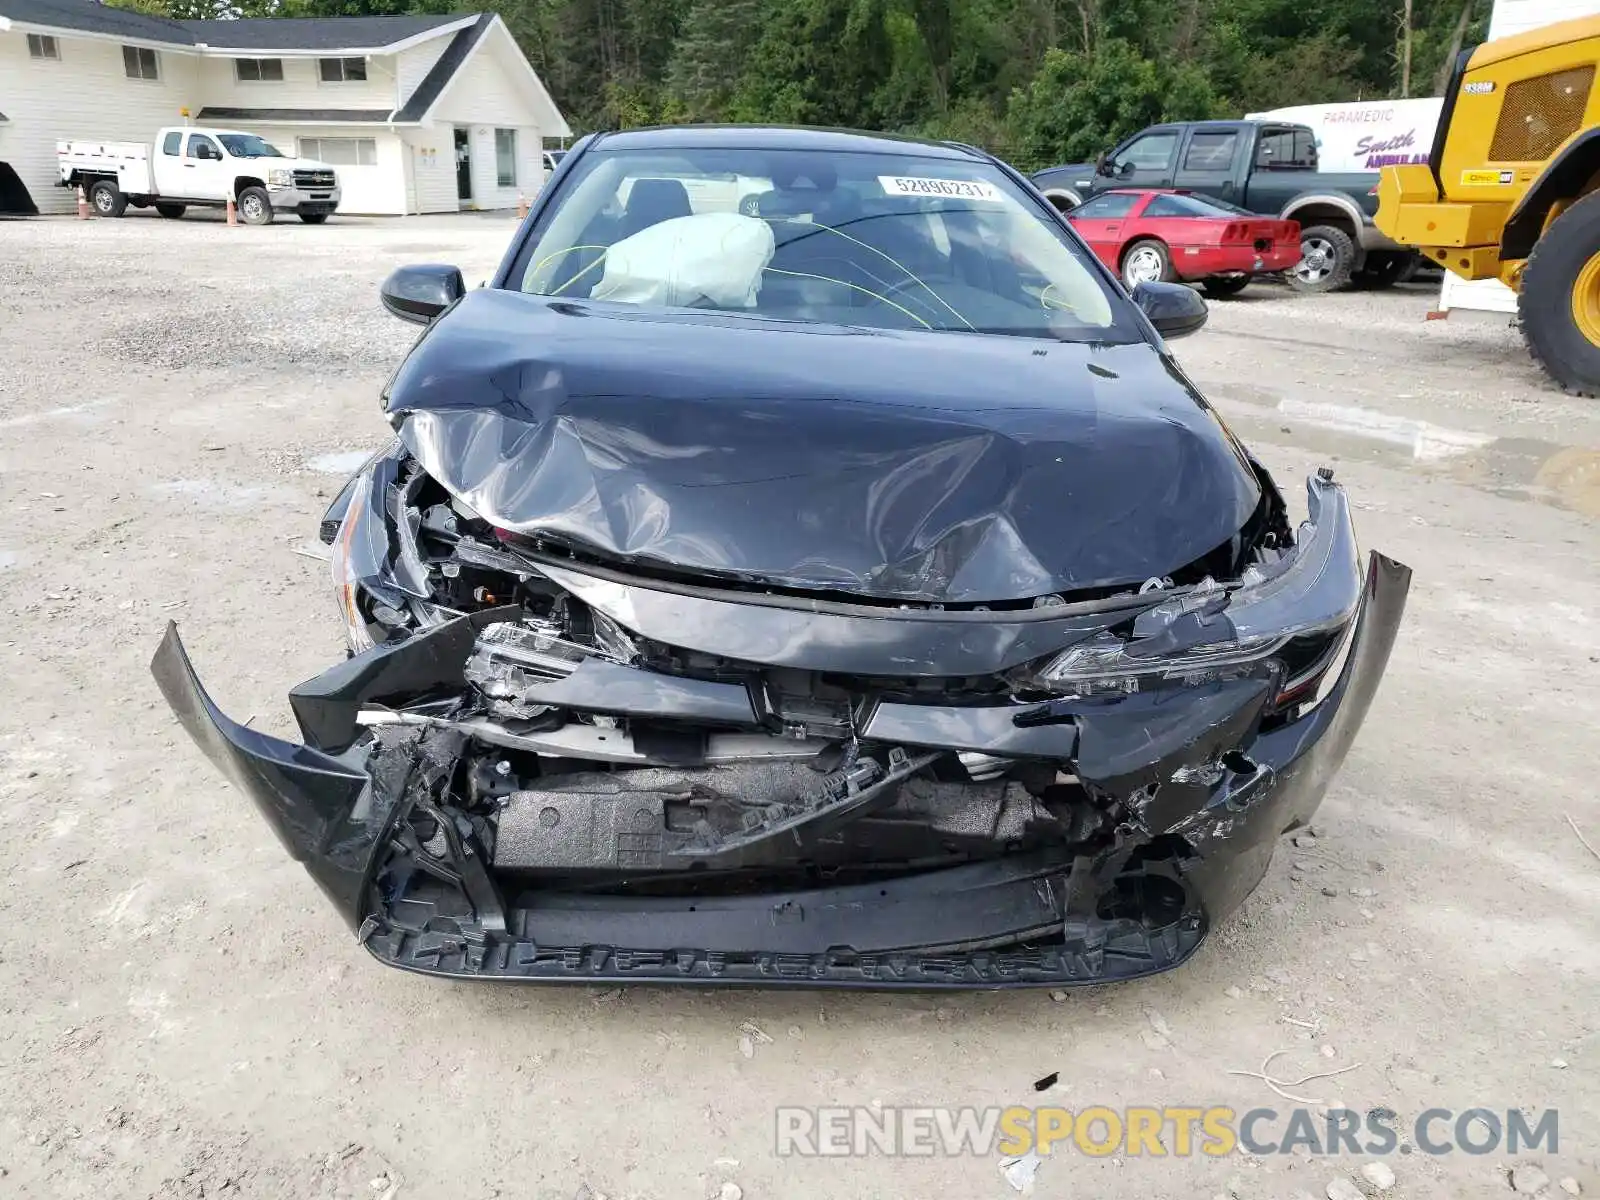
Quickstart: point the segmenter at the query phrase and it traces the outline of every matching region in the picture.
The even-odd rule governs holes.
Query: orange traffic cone
[[[79,220],[88,220],[91,214],[83,186],[80,184],[77,189],[77,216]]]
[[[519,190],[517,201],[516,213],[517,219],[521,220],[527,217],[529,209],[528,201],[525,195]]]
[[[228,194],[226,202],[226,217],[227,225],[231,227],[238,224],[235,200],[232,194]]]

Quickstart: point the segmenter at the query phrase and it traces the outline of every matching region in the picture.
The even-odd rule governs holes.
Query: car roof
[[[922,157],[987,161],[981,152],[959,144],[841,129],[768,125],[682,125],[633,129],[601,135],[593,146],[594,150],[682,149],[788,149],[835,152],[915,154]]]

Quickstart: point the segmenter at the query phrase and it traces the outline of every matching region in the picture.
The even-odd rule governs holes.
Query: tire
[[[299,214],[299,219],[304,223],[310,225],[320,225],[326,222],[329,214],[325,213],[305,213],[303,212]]]
[[[122,217],[128,204],[127,198],[119,189],[115,181],[106,179],[101,179],[92,184],[88,194],[88,200],[97,216],[112,218]]]
[[[186,211],[186,206],[182,204],[169,204],[157,203],[156,210],[162,218],[173,220],[182,218]]]
[[[1406,251],[1375,251],[1368,254],[1362,268],[1354,274],[1353,281],[1360,288],[1371,290],[1380,290],[1390,288],[1397,284],[1415,256]]]
[[[1329,225],[1316,225],[1301,230],[1302,261],[1287,273],[1288,282],[1299,292],[1320,293],[1338,290],[1350,283],[1357,251],[1353,240],[1343,229]]]
[[[746,216],[760,216],[760,193],[747,193],[737,201],[737,212]]]
[[[1531,356],[1557,384],[1571,394],[1586,397],[1600,396],[1600,194],[1591,194],[1572,205],[1540,236],[1524,268],[1518,302],[1518,320]]]
[[[239,194],[237,204],[239,218],[244,224],[260,226],[270,225],[273,221],[274,214],[269,197],[265,189],[255,186],[245,187]]]
[[[1209,297],[1217,299],[1227,299],[1238,295],[1252,281],[1249,275],[1239,277],[1208,277],[1203,280],[1206,293]]]
[[[1121,275],[1125,286],[1130,293],[1140,282],[1171,282],[1174,278],[1168,248],[1161,242],[1154,239],[1140,239],[1126,248],[1121,259]]]

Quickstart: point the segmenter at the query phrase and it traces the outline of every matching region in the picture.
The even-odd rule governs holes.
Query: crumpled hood
[[[1207,406],[1148,343],[1088,346],[990,335],[861,331],[718,314],[652,311],[480,288],[427,330],[390,385],[386,403],[404,443],[433,477],[492,524],[633,563],[799,588],[923,602],[987,602],[1130,584],[1175,571],[1238,533],[1260,499],[1259,483],[1241,451]]]

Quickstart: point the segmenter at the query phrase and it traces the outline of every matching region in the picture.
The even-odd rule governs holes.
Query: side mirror
[[[1117,171],[1117,176],[1124,178],[1131,177],[1135,170],[1135,165],[1133,161],[1129,160],[1121,163]]]
[[[1161,282],[1142,282],[1133,289],[1132,299],[1163,338],[1170,339],[1182,337],[1196,332],[1206,324],[1208,317],[1208,306],[1203,297],[1191,288],[1182,284]]]
[[[458,267],[438,264],[419,264],[398,268],[386,279],[380,290],[382,304],[392,314],[404,320],[420,324],[427,324],[464,295],[466,290],[464,279]]]
[[[1107,156],[1103,151],[1096,156],[1094,164],[1094,173],[1098,176],[1110,176],[1112,172],[1108,164]]]

